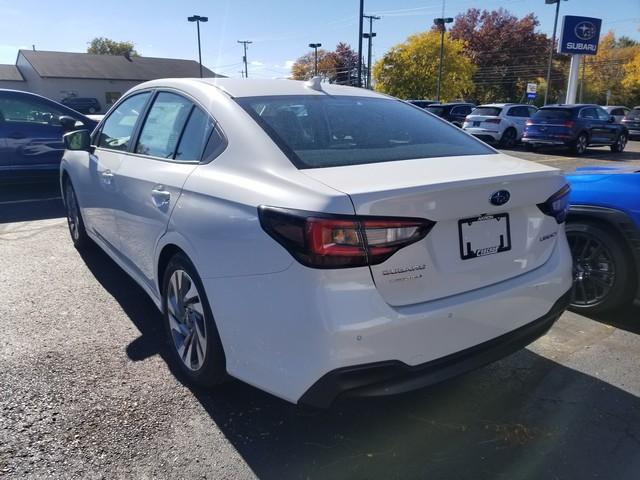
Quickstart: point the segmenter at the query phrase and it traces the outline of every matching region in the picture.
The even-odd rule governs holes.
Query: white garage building
[[[102,55],[82,53],[25,50],[19,50],[15,65],[0,65],[0,88],[8,88],[29,91],[58,101],[71,96],[96,98],[104,110],[113,103],[130,88],[142,82],[160,78],[199,77],[199,63],[192,60],[157,58],[136,56]],[[203,66],[203,77],[221,77]]]

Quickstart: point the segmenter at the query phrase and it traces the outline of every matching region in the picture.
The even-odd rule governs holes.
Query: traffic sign
[[[563,17],[562,28],[558,49],[560,53],[588,55],[595,55],[597,52],[600,32],[602,20],[597,18],[567,15]]]
[[[537,84],[535,83],[527,83],[527,87],[526,92],[528,94],[534,94],[534,97],[537,92]]]
[[[527,93],[527,99],[534,99],[536,97],[536,93]]]

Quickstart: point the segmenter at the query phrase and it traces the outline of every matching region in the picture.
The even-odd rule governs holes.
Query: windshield
[[[573,114],[572,110],[568,109],[552,108],[544,108],[539,110],[534,114],[533,119],[541,120],[542,119],[570,119]]]
[[[640,108],[638,107],[634,107],[634,109],[629,112],[628,113],[625,118],[628,119],[634,119],[632,120],[640,119]]]
[[[473,110],[471,114],[473,115],[490,116],[499,116],[502,110],[502,108],[496,107],[478,107]]]
[[[494,154],[493,150],[457,129],[434,118],[426,113],[401,101],[391,99],[345,96],[309,95],[244,97],[236,100],[260,125],[298,168],[318,168],[447,156]]]

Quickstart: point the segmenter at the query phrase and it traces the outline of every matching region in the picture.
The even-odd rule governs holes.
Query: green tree
[[[625,91],[625,96],[627,100],[627,105],[631,106],[640,104],[640,50],[624,67],[624,77],[622,81],[622,85]]]
[[[429,31],[412,35],[406,41],[392,47],[373,67],[373,75],[376,90],[401,98],[410,98],[423,99],[435,97],[439,62],[440,32]],[[463,53],[464,43],[458,40],[452,40],[446,33],[444,45],[444,58],[441,91],[441,99],[465,98],[473,89],[472,75],[476,69]]]
[[[111,55],[138,56],[133,43],[125,41],[116,41],[102,37],[97,37],[90,41],[86,52],[92,54]]]

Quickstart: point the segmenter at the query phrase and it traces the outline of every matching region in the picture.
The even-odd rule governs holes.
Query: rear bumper
[[[313,400],[314,385],[331,372],[366,365],[393,364],[415,368],[476,347],[515,331],[548,314],[560,296],[572,286],[570,251],[562,228],[551,256],[544,265],[510,279],[481,288],[423,303],[394,307],[385,302],[373,281],[368,268],[321,270],[307,268],[295,262],[285,271],[265,275],[216,278],[202,278],[225,350],[227,370],[230,375],[291,402],[309,401],[322,406],[322,400]],[[431,377],[453,375],[448,371]],[[483,365],[484,360],[476,360],[475,366]],[[375,375],[371,383],[380,383]]]
[[[463,130],[470,134],[471,134],[484,141],[493,142],[498,142],[502,136],[502,132],[492,130],[488,130],[481,128],[468,127]]]
[[[521,140],[523,144],[542,145],[550,145],[565,146],[569,142],[562,140],[557,140],[547,139],[523,137]]]
[[[410,366],[398,361],[381,362],[338,369],[328,373],[315,383],[300,399],[299,403],[321,408],[328,408],[337,397],[342,395],[357,396],[378,396],[402,393],[435,384],[481,367],[511,354],[523,348],[545,334],[569,305],[572,291],[568,291],[560,297],[546,314],[535,320],[510,332],[480,344],[435,360],[414,366]]]

